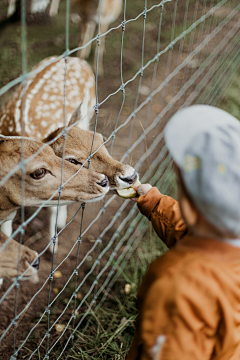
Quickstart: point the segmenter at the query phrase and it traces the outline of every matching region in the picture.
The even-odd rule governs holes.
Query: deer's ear
[[[68,126],[73,125],[78,121],[81,120],[81,109],[82,103],[80,103],[80,104],[74,111],[69,121]]]

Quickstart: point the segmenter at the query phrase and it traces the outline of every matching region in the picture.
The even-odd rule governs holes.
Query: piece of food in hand
[[[135,197],[139,196],[138,195],[138,193],[134,190],[133,186],[137,186],[141,185],[141,183],[138,179],[131,187],[124,189],[117,190],[118,195],[122,197],[127,199]]]

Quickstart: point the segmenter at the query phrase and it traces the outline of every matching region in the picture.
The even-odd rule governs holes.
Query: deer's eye
[[[42,168],[35,170],[34,172],[29,175],[34,179],[38,180],[43,178],[46,175],[47,171],[46,169]]]
[[[82,163],[73,158],[70,158],[66,159],[66,160],[73,164],[78,165],[82,165]]]

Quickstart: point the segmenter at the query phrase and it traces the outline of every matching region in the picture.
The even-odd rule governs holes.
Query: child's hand
[[[144,184],[133,186],[134,190],[137,191],[137,192],[139,196],[146,195],[147,193],[152,187],[151,185],[147,183],[148,184]],[[138,201],[138,197],[133,197],[135,198],[132,198],[130,199],[136,202]]]

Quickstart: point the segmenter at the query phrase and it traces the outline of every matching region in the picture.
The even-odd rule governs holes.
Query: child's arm
[[[143,184],[137,187],[134,187],[140,196],[141,197],[132,199],[133,201],[137,201],[138,207],[141,213],[147,217],[152,223],[155,230],[158,235],[164,242],[168,247],[171,247],[180,239],[187,233],[187,228],[182,218],[178,201],[175,200],[169,196],[161,194],[157,188],[153,187],[149,184]]]

